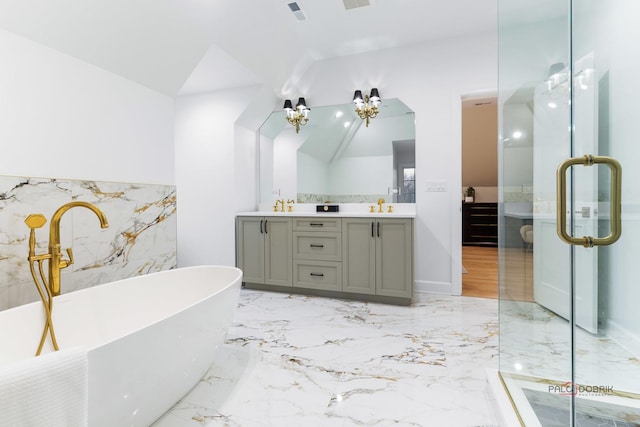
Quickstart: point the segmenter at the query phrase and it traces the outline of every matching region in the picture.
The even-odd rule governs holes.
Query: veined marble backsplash
[[[533,186],[527,186],[523,185],[521,186],[515,186],[509,187],[505,186],[500,189],[503,193],[503,202],[532,202],[534,199]]]
[[[40,178],[0,177],[0,310],[39,300],[30,272],[28,259],[29,243],[29,229],[24,221],[29,214],[42,213],[48,220],[42,228],[36,230],[36,254],[48,252],[50,218],[59,207],[71,201],[84,201],[96,205],[108,219],[109,227],[101,230],[99,221],[94,213],[84,207],[76,207],[66,212],[60,221],[61,248],[66,259],[66,248],[72,247],[75,263],[61,271],[61,292],[65,293],[142,274],[174,268],[177,264],[176,189],[171,185],[138,184]]]
[[[330,195],[324,194],[302,193],[297,193],[297,203],[311,203],[322,204],[328,201],[332,203],[376,203],[378,199],[382,198],[392,204],[393,196],[388,194],[350,195]]]

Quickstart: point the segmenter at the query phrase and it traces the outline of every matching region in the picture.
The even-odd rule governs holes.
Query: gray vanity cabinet
[[[352,293],[371,294],[390,297],[411,298],[413,286],[413,223],[411,219],[365,218],[342,218],[343,236],[343,291]]]
[[[237,218],[237,265],[243,272],[243,282],[250,283],[292,287],[292,222],[291,218],[245,216]]]
[[[294,287],[319,290],[342,292],[342,265],[341,222],[340,218],[320,218],[298,217],[293,219],[293,279]]]
[[[248,288],[300,292],[319,295],[360,297],[374,301],[400,303],[410,303],[413,292],[413,218],[358,217],[321,215],[295,216],[280,216],[275,214],[266,216],[243,215],[237,216],[236,227],[237,266],[243,270],[243,281]]]

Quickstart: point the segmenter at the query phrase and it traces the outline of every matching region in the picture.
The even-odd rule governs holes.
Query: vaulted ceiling
[[[495,30],[497,23],[496,0],[295,0],[305,18],[300,21],[287,5],[294,0],[1,0],[0,5],[0,27],[170,96],[262,83],[270,84],[277,93],[297,78],[316,60]],[[368,4],[347,10],[346,6]]]

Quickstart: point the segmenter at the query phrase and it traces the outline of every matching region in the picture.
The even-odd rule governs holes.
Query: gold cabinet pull
[[[622,232],[621,215],[621,201],[622,167],[618,161],[608,156],[600,156],[587,155],[580,157],[571,158],[561,163],[557,170],[557,233],[560,239],[568,244],[588,247],[610,245],[616,242],[620,237]],[[575,165],[591,166],[595,164],[606,164],[609,168],[611,172],[610,203],[610,223],[611,231],[606,237],[600,238],[589,236],[584,236],[580,238],[571,236],[566,231],[567,224],[566,215],[566,198],[567,194],[566,181],[566,173],[567,169]]]

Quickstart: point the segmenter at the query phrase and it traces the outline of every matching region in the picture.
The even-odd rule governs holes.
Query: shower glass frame
[[[640,192],[622,185],[622,238],[610,246],[590,248],[566,244],[558,236],[558,215],[564,215],[569,235],[604,237],[612,227],[610,215],[612,184],[610,170],[604,165],[568,167],[566,174],[567,212],[558,213],[558,166],[568,159],[588,155],[617,157],[623,167],[624,182],[640,182],[640,173],[624,166],[640,151],[632,144],[635,124],[640,123],[640,112],[625,99],[640,94],[632,76],[640,66],[640,56],[626,40],[639,40],[640,4],[629,0],[606,2],[595,0],[498,0],[499,42],[499,268],[500,376],[523,425],[584,425],[586,418],[620,422],[616,425],[640,425],[640,332],[633,321],[619,327],[627,318],[638,319],[624,296],[640,298],[640,291],[633,289],[632,260],[640,255],[640,247],[629,234],[640,230]],[[533,246],[524,240],[524,227],[533,227]]]

